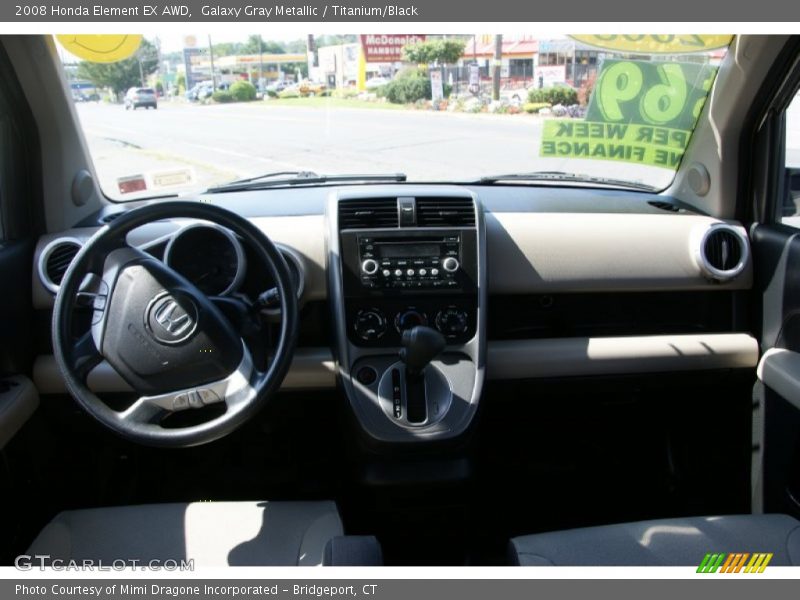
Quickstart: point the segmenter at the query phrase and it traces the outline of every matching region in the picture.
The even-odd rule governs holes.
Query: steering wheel
[[[292,277],[280,250],[256,227],[246,219],[220,207],[191,201],[172,201],[147,205],[124,213],[93,235],[76,255],[63,278],[55,302],[52,325],[54,354],[70,393],[82,408],[110,430],[132,441],[153,446],[186,447],[210,442],[230,433],[260,410],[280,385],[290,365],[296,342],[298,322],[297,300]],[[259,371],[245,340],[217,305],[192,283],[152,255],[127,244],[127,234],[137,227],[165,218],[190,218],[213,222],[236,233],[267,268],[273,280],[281,311],[274,352],[266,366]],[[90,371],[104,359],[131,386],[138,397],[125,411],[113,410],[90,390],[86,382]],[[210,418],[181,427],[162,426],[162,420],[176,412],[198,410],[215,403],[224,403],[224,412],[206,411],[191,415],[200,418],[208,412],[215,413]],[[74,332],[74,312],[82,302],[93,312],[90,329],[77,337]]]

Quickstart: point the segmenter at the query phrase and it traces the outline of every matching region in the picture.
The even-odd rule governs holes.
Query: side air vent
[[[475,207],[472,198],[418,198],[416,200],[417,225],[421,227],[458,227],[475,226]]]
[[[82,246],[77,240],[70,238],[60,238],[52,242],[45,247],[40,255],[38,267],[40,279],[47,289],[53,292],[57,292],[64,275],[71,262]]]
[[[728,281],[738,276],[746,267],[749,257],[749,247],[747,239],[741,231],[731,226],[722,224],[714,226],[706,231],[700,242],[698,262],[700,267],[710,278],[720,281]]]
[[[385,199],[372,199],[344,200],[339,203],[339,229],[386,228],[397,228],[399,224],[399,218],[396,198],[387,198]]]

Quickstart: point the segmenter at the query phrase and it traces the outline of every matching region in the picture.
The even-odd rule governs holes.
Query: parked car
[[[126,110],[134,109],[141,107],[157,109],[157,97],[154,89],[150,88],[133,87],[128,90],[125,97],[124,104]]]
[[[377,76],[368,80],[364,86],[368,89],[375,89],[389,83],[390,79],[381,76]]]

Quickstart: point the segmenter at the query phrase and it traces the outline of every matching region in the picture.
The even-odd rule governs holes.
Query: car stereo
[[[439,289],[457,288],[460,284],[458,274],[461,264],[461,234],[457,232],[441,235],[408,237],[359,235],[357,241],[361,285],[366,288]]]

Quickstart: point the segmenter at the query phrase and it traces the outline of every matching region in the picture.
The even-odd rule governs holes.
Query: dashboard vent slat
[[[386,228],[397,228],[399,224],[397,202],[396,198],[382,198],[380,199],[363,199],[342,201],[339,205],[339,229]]]
[[[727,230],[721,230],[711,233],[707,238],[705,244],[705,253],[710,265],[715,268],[721,271],[729,271],[736,267],[741,258],[741,248],[739,238],[733,233]]]
[[[426,198],[416,198],[417,225],[421,227],[470,227],[475,226],[475,208],[473,200],[469,198],[438,198],[434,197]]]

